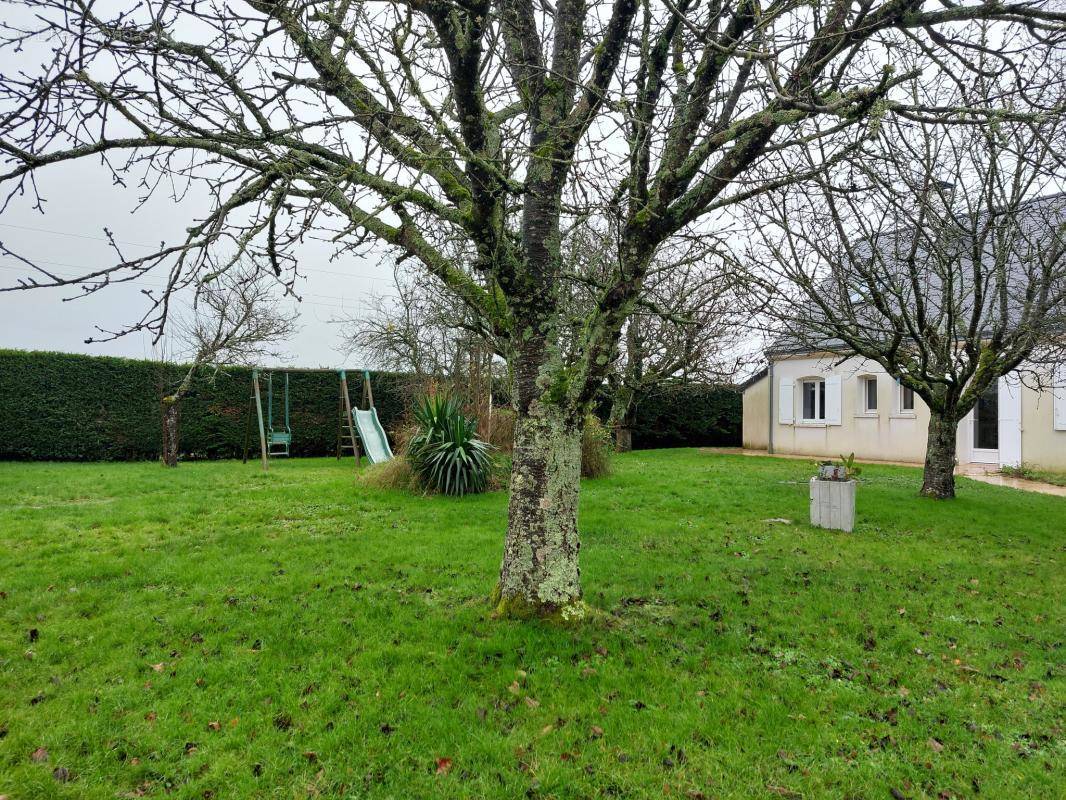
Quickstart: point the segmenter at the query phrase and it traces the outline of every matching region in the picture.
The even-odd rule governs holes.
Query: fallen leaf
[[[150,711],[145,714],[145,720],[149,722],[154,722],[157,718],[157,713],[153,711]]]
[[[540,734],[542,737],[547,735],[551,733],[554,729],[554,725],[548,724],[541,729]]]
[[[47,761],[49,757],[49,753],[47,749],[43,747],[38,747],[31,755],[31,760],[38,763]]]
[[[317,753],[313,751],[307,751],[302,754],[310,763],[317,763],[318,759]]]
[[[210,721],[207,726],[209,730],[216,731],[220,731],[222,726],[220,722],[216,721]]]
[[[943,751],[944,745],[937,739],[932,737],[927,740],[928,746],[936,752],[939,753]]]
[[[520,693],[521,689],[519,682],[516,680],[509,685],[508,689],[512,694],[517,695]]]
[[[159,663],[150,665],[152,670],[158,673],[163,671],[165,667],[164,661]]]
[[[540,706],[539,701],[532,697],[526,697],[525,702],[529,708],[536,708]]]
[[[602,738],[604,734],[604,729],[598,726],[594,725],[590,729],[591,737],[597,739]]]
[[[802,800],[803,795],[793,790],[786,787],[769,784],[766,787],[768,792],[787,798],[790,800]]]
[[[438,757],[436,760],[436,775],[447,775],[451,770],[453,763],[452,758],[442,757]]]
[[[286,713],[279,713],[274,717],[273,722],[275,728],[281,731],[287,731],[292,727],[293,721],[290,715]]]

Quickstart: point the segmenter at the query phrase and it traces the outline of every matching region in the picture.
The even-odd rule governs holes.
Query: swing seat
[[[269,430],[266,435],[268,451],[268,456],[290,456],[291,432],[277,431]]]

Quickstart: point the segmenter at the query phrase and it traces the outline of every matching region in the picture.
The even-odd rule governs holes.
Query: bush
[[[477,421],[463,413],[461,402],[451,396],[443,394],[424,398],[412,411],[420,429],[408,443],[407,457],[425,489],[455,496],[483,492],[488,488],[493,466],[490,451],[491,446],[477,437]]]
[[[603,477],[610,474],[612,446],[610,434],[598,417],[590,414],[586,419],[582,432],[581,447],[581,476],[587,478]]]
[[[515,420],[515,414],[511,408],[493,408],[492,413],[489,442],[495,450],[501,453],[510,454],[513,450],[513,444]]]
[[[387,461],[376,464],[369,465],[360,477],[363,483],[374,488],[416,492],[420,490],[420,483],[406,455],[400,454]]]
[[[734,388],[693,383],[678,383],[665,386],[640,402],[635,409],[635,421],[632,427],[634,449],[644,449],[670,447],[737,446],[741,445],[742,394]]]

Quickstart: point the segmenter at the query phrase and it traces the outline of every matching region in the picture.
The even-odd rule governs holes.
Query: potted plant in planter
[[[851,532],[854,526],[855,514],[856,484],[855,477],[861,470],[855,463],[854,452],[847,457],[841,456],[841,462],[823,461],[818,464],[818,474],[810,479],[810,521],[813,526]]]

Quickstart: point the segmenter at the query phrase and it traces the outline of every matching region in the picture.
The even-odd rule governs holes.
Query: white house
[[[879,364],[856,357],[844,359],[837,353],[768,353],[769,367],[749,380],[743,390],[743,446],[776,453],[834,457],[853,453],[861,459],[924,462],[929,412],[920,398],[898,384]],[[996,466],[1029,466],[1066,472],[1066,364],[1058,369],[1052,390],[1038,391],[1023,385],[1014,375],[1001,378],[959,425],[957,456],[959,464],[975,463]]]

